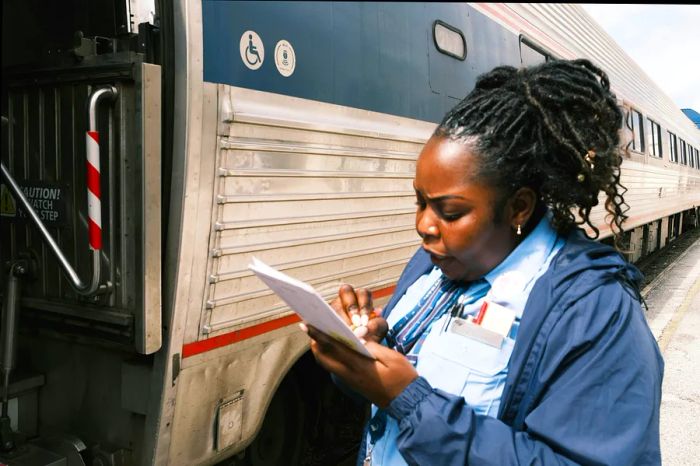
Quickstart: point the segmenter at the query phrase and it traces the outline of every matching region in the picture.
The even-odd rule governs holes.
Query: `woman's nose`
[[[420,237],[425,240],[430,238],[439,236],[439,229],[434,221],[434,217],[426,210],[417,216],[416,223],[416,229]]]

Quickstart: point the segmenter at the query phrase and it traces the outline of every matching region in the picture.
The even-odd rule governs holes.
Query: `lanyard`
[[[433,323],[440,318],[451,308],[452,314],[459,312],[466,306],[473,304],[485,296],[490,286],[489,282],[484,279],[477,280],[466,285],[461,285],[441,276],[422,297],[413,309],[397,322],[389,331],[386,337],[387,344],[403,354],[416,365],[417,355],[423,342],[431,330]]]
[[[396,323],[388,333],[386,337],[387,343],[401,353],[407,355],[422,335],[426,334],[428,327],[446,311],[456,300],[463,290],[463,288],[442,275],[421,298],[414,308]]]

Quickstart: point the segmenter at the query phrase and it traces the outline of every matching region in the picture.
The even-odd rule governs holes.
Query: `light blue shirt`
[[[465,307],[461,317],[477,314],[485,299],[515,311],[515,321],[508,336],[498,349],[446,330],[445,321],[449,316],[445,315],[435,321],[428,329],[428,336],[418,350],[416,369],[433,387],[454,394],[460,394],[476,413],[496,417],[498,412],[507,374],[507,369],[525,304],[534,284],[540,276],[546,272],[552,260],[565,242],[550,225],[549,215],[545,215],[532,232],[496,267],[483,277],[488,286],[478,282],[466,290],[464,294],[472,294],[471,304]],[[388,416],[384,434],[372,448],[372,466],[402,466],[407,464],[397,449],[396,440],[399,430],[396,420]],[[411,285],[393,309],[387,320],[390,328],[412,309],[420,299],[443,274],[436,266],[431,272],[422,276]],[[376,413],[378,407],[372,405],[372,416]]]

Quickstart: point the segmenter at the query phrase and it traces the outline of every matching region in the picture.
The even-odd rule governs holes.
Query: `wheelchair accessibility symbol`
[[[242,34],[240,41],[240,52],[242,60],[245,66],[252,70],[257,70],[263,64],[264,58],[264,46],[262,41],[258,34],[252,30],[248,30]]]

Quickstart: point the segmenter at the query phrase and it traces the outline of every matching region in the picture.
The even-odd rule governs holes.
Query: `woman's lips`
[[[426,253],[428,253],[431,259],[432,264],[440,269],[445,276],[452,279],[456,279],[457,276],[460,275],[460,268],[459,263],[455,262],[454,257],[435,253],[427,249],[424,249]]]
[[[433,264],[438,265],[450,259],[450,257],[444,255],[438,254],[427,249],[423,249],[430,255]]]

